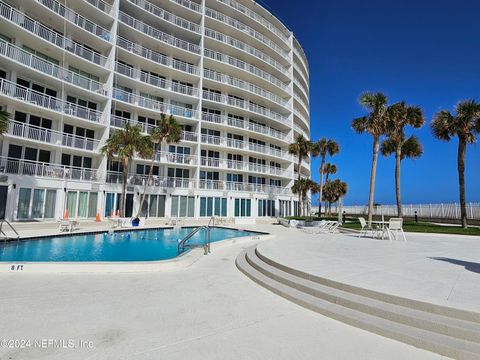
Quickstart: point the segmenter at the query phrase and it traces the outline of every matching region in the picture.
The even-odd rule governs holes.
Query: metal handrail
[[[180,241],[178,243],[177,250],[179,254],[185,251],[186,246],[187,248],[186,242],[198,232],[203,229],[206,230],[207,235],[206,238],[204,245],[204,254],[207,255],[210,251],[210,228],[207,226],[203,225],[196,228],[186,236]]]
[[[207,227],[208,227],[209,229],[211,222],[214,227],[215,225],[215,218],[216,217],[212,216],[211,217],[209,220]]]
[[[13,226],[7,220],[3,219],[4,220],[0,220],[0,235],[1,233],[4,237],[5,235],[5,240],[9,239],[8,238],[8,237],[4,231],[3,230],[3,224],[6,223],[10,228],[17,236],[17,241],[20,237],[20,236]]]

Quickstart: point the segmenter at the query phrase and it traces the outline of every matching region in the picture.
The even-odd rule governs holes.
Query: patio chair
[[[403,219],[401,218],[390,218],[389,221],[388,225],[385,229],[388,235],[390,241],[392,241],[392,236],[394,236],[395,240],[397,240],[398,234],[401,233],[403,237],[404,242],[406,242],[406,238],[403,229]]]
[[[359,217],[359,221],[361,226],[361,229],[359,234],[358,237],[365,236],[367,235],[369,231],[372,232],[372,236],[376,236],[375,235],[378,230],[379,229],[374,229],[373,227],[369,226],[368,225],[364,217]]]
[[[339,226],[341,225],[340,222],[336,221],[328,221],[326,225],[322,228],[319,230],[321,231],[319,232],[332,234],[336,232]]]
[[[70,231],[70,224],[69,220],[60,220],[59,229],[60,232],[66,232]]]

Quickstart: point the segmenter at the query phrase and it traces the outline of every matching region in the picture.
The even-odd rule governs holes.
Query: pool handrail
[[[186,245],[187,247],[186,242],[198,232],[203,229],[205,230],[207,235],[205,240],[204,247],[204,254],[207,255],[210,251],[210,230],[209,226],[208,226],[203,225],[196,228],[187,235],[180,241],[178,243],[177,250],[179,254],[185,251]]]
[[[5,219],[1,219],[3,220],[0,220],[0,234],[4,236],[4,240],[6,241],[11,238],[3,231],[3,224],[6,223],[16,235],[17,237],[17,241],[20,237],[19,233],[16,230],[10,222]]]

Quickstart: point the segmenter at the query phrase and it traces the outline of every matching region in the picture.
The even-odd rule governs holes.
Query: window
[[[100,81],[100,79],[99,77],[89,73],[81,70],[71,66],[70,65],[69,70],[72,71],[72,72],[87,78],[98,82]]]
[[[241,174],[227,174],[227,182],[243,182],[243,175]]]
[[[190,147],[171,145],[169,145],[169,153],[179,154],[184,155],[190,155],[191,153],[191,149]]]
[[[195,198],[192,196],[179,196],[173,195],[171,198],[171,217],[194,217],[195,202]]]
[[[235,199],[234,210],[235,217],[250,217],[251,215],[251,199]]]
[[[200,197],[200,216],[203,217],[220,216],[227,217],[227,198]]]
[[[189,169],[175,168],[168,168],[167,172],[167,176],[170,178],[180,178],[187,179],[190,177],[189,174]]]
[[[16,219],[48,219],[55,218],[56,190],[37,188],[33,189],[29,188],[20,188],[19,193]]]
[[[281,186],[281,180],[277,179],[270,179],[270,186],[282,187]]]
[[[165,195],[150,195],[146,198],[145,202],[149,201],[148,202],[148,216],[151,217],[164,217],[165,215]],[[146,215],[141,215],[144,216]]]
[[[137,164],[136,167],[136,174],[143,175],[149,175],[150,170],[151,166],[149,165]],[[157,176],[159,175],[159,167],[157,166],[153,166],[152,175]]]
[[[262,200],[258,200],[258,216],[261,217],[269,216],[274,217],[275,215],[275,201],[273,200],[266,200],[260,199]]]

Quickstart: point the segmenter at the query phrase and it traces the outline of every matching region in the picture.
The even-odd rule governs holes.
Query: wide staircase
[[[458,359],[480,359],[480,313],[472,312],[400,297],[357,287],[305,273],[278,263],[264,255],[254,246],[242,252],[236,259],[236,265],[247,276],[262,286],[291,301],[306,308],[350,325],[445,356]]]

